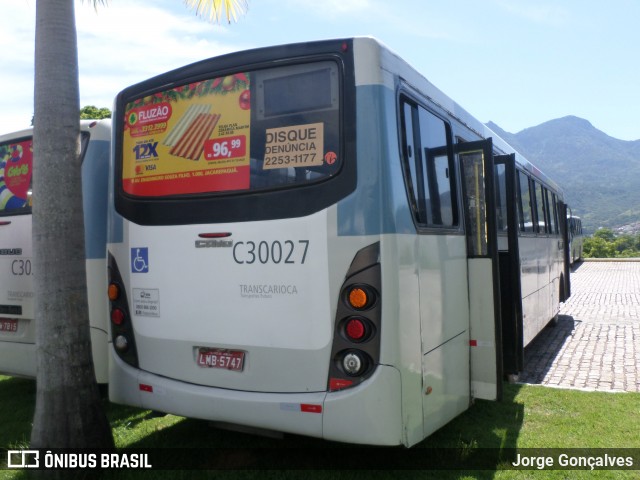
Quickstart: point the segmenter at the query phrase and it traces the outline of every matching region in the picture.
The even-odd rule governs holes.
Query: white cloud
[[[0,28],[0,62],[2,66],[2,72],[0,76],[0,90],[2,94],[0,113],[0,134],[29,127],[33,110],[33,53],[35,37],[35,1],[19,1],[3,2],[2,9],[2,28]]]
[[[86,100],[104,97],[109,99],[108,108],[117,92],[129,85],[174,68],[207,58],[236,50],[243,46],[225,42],[226,27],[213,25],[186,13],[175,15],[166,10],[148,6],[136,1],[128,1],[126,7],[114,3],[96,13],[93,9],[81,8],[76,9],[79,40],[79,52],[81,95]]]
[[[97,12],[89,3],[76,0],[75,10],[78,40],[81,106],[88,105],[111,108],[116,94],[127,86],[168,70],[204,59],[248,47],[229,40],[228,27],[215,25],[198,18],[178,0],[154,3],[175,6],[175,10],[154,6],[140,0],[112,1],[106,6],[98,6]],[[0,78],[0,87],[4,94],[0,111],[0,134],[29,126],[33,111],[33,86],[35,30],[35,1],[11,0],[2,10],[3,27],[0,31],[0,59],[4,70]]]

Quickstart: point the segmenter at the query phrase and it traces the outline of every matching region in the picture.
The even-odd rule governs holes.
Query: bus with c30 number
[[[0,136],[0,373],[15,376],[36,377],[33,275],[32,260],[32,213],[33,132],[31,128]],[[111,120],[90,121],[83,119],[80,123],[81,138],[83,206],[84,211],[87,284],[94,369],[98,383],[106,383],[108,376],[108,304],[103,293],[107,290],[106,251],[108,171],[111,139]],[[66,195],[61,190],[58,195]]]
[[[111,401],[226,424],[371,445],[414,445],[467,409],[473,398],[500,399],[503,378],[523,370],[524,347],[557,315],[569,281],[565,266],[566,208],[560,187],[383,45],[373,38],[349,38],[263,48],[229,54],[195,63],[126,88],[116,97],[108,243],[111,356],[109,389]]]

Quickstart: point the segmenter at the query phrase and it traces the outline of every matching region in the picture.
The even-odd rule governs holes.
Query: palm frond
[[[98,12],[98,6],[101,5],[106,7],[107,5],[108,7],[108,0],[88,0],[93,6],[96,12]],[[81,3],[85,4],[85,0],[81,0]]]
[[[195,11],[197,15],[204,18],[208,17],[208,20],[216,23],[220,23],[224,11],[228,24],[232,21],[237,22],[239,16],[244,14],[248,9],[248,0],[184,0],[186,5]]]

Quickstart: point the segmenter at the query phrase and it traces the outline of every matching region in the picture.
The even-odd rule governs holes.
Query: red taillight
[[[335,378],[331,377],[329,381],[329,390],[332,391],[337,391],[342,389],[347,388],[353,385],[353,380],[349,380],[340,378]]]
[[[121,360],[136,368],[138,367],[138,362],[134,331],[127,297],[127,293],[117,263],[112,255],[108,253],[108,271],[109,275],[108,290],[108,294],[110,309],[110,334],[113,350]]]
[[[120,309],[116,308],[112,310],[111,315],[111,320],[114,324],[119,326],[123,324],[125,320],[125,316],[124,312]]]
[[[365,338],[366,334],[366,327],[363,320],[359,318],[353,318],[347,321],[345,329],[347,337],[351,340],[356,342],[361,341]]]
[[[230,232],[212,232],[210,233],[202,233],[198,234],[199,237],[209,239],[224,238],[228,237],[232,235]]]
[[[310,413],[322,413],[322,405],[310,404],[301,404],[300,407],[301,412]]]
[[[327,390],[333,392],[355,387],[370,378],[380,362],[380,344],[382,311],[380,249],[380,243],[376,242],[358,251],[354,257],[345,275],[345,279],[340,288],[335,317]]]

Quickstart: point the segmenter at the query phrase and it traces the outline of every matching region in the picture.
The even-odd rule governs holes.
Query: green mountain
[[[487,125],[561,186],[565,194],[565,199],[575,214],[583,218],[583,226],[590,233],[601,227],[616,228],[640,221],[640,141],[627,141],[616,139],[597,129],[586,120],[573,116],[562,117],[513,134],[505,131],[491,121]]]

